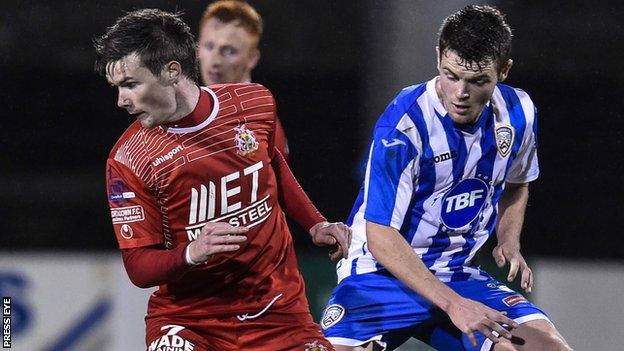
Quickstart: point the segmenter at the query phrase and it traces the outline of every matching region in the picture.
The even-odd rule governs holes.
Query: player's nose
[[[118,98],[117,103],[118,107],[123,108],[129,107],[130,105],[130,101],[126,95],[125,95],[121,89],[120,89],[118,93]]]
[[[209,65],[213,67],[217,67],[221,65],[221,57],[218,52],[217,50],[213,50],[208,53],[209,58]]]
[[[459,100],[463,100],[468,99],[470,95],[467,82],[462,81],[460,80],[457,87],[456,92],[456,96]]]

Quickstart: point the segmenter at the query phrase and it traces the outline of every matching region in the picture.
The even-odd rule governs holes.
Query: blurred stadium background
[[[130,121],[126,114],[115,106],[116,92],[92,71],[93,57],[91,39],[105,30],[123,11],[147,7],[184,11],[186,20],[195,32],[206,1],[60,1],[5,0],[0,15],[0,98],[2,102],[0,197],[0,294],[13,297],[12,340],[14,350],[140,350],[143,346],[143,316],[148,292],[131,286],[122,268],[109,219],[104,186],[104,163],[109,149]],[[624,54],[623,33],[624,4],[616,1],[570,2],[488,1],[504,11],[514,31],[513,67],[508,83],[529,91],[539,109],[541,177],[532,187],[522,245],[538,279],[531,298],[549,313],[569,342],[576,350],[621,350],[624,343],[624,297],[624,248],[621,244],[621,215],[624,211],[623,161],[624,118],[623,109]],[[435,37],[441,18],[473,1],[289,1],[250,1],[265,18],[265,32],[261,44],[262,59],[252,78],[272,89],[291,147],[291,167],[310,197],[330,220],[345,220],[360,184],[362,160],[375,118],[402,87],[429,79],[435,74]],[[313,247],[302,230],[293,225],[299,261],[306,280],[309,300],[317,319],[335,282],[335,273],[323,250]],[[487,247],[482,258],[484,266],[493,267]],[[401,349],[426,350],[413,342]],[[501,279],[505,273],[492,268]]]

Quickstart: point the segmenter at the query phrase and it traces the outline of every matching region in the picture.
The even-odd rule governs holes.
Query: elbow
[[[129,279],[134,285],[140,288],[147,288],[152,287],[158,285],[149,279],[149,275],[141,268],[143,265],[145,259],[144,255],[146,250],[142,249],[138,249],[123,249],[122,252],[123,264]]]
[[[377,259],[379,256],[381,249],[381,248],[377,240],[374,236],[367,235],[367,245],[368,249],[373,256]]]
[[[142,280],[129,274],[128,274],[130,281],[136,286],[143,289],[149,288],[157,285],[158,284],[153,284],[147,281]]]
[[[128,267],[126,267],[126,271],[131,282],[136,286],[143,289],[153,287],[159,285],[155,283],[150,281],[149,281],[142,276],[142,275],[135,272],[131,269],[128,269]]]
[[[385,248],[384,236],[382,235],[376,230],[379,225],[373,223],[367,222],[367,228],[366,232],[367,240],[367,245],[368,249],[375,259],[379,261],[383,260],[384,256]]]

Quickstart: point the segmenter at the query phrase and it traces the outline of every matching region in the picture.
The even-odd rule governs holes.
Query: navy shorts
[[[441,351],[448,350],[489,350],[492,344],[483,334],[475,332],[479,347],[474,348],[465,334],[456,328],[445,313],[405,285],[386,271],[350,276],[341,281],[335,289],[324,311],[320,324],[327,339],[335,345],[357,346],[374,340],[387,350],[393,350],[413,336]],[[519,323],[540,319],[549,320],[545,313],[523,297],[503,284],[488,276],[487,280],[477,280],[450,282],[446,284],[460,295],[480,302],[496,310],[507,312],[507,316]]]

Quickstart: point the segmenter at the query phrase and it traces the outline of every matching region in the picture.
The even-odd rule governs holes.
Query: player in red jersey
[[[95,67],[119,92],[117,104],[137,119],[123,134],[110,153],[107,163],[107,187],[113,225],[129,278],[139,287],[160,286],[149,300],[146,328],[147,349],[151,351],[226,350],[332,350],[311,317],[291,238],[282,209],[308,230],[315,244],[335,246],[330,258],[347,257],[351,231],[341,223],[328,223],[312,204],[300,187],[274,144],[276,113],[273,97],[267,89],[257,84],[230,84],[199,88],[194,82],[197,76],[194,39],[188,27],[177,15],[157,10],[139,10],[126,14],[95,41],[97,57]]]
[[[251,73],[258,63],[260,56],[258,45],[263,29],[262,18],[252,6],[242,0],[219,0],[209,5],[204,12],[199,25],[198,56],[200,64],[200,75],[205,85],[228,83],[234,83],[251,82]],[[275,145],[287,160],[289,152],[288,142],[279,118],[276,118]]]

